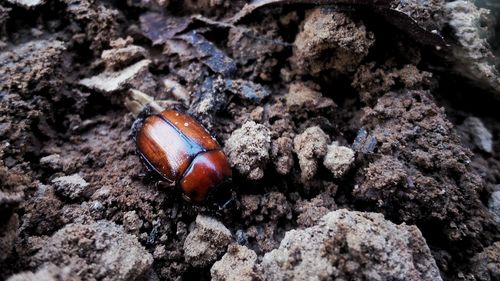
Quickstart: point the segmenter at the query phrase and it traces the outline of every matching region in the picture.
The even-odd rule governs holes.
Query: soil
[[[497,111],[500,105],[500,10],[491,2],[441,1],[340,1],[214,1],[138,0],[122,1],[64,0],[0,1],[0,280],[271,280],[316,278],[320,280],[500,280],[500,118]],[[234,176],[199,205],[185,200],[178,188],[168,186],[142,164],[135,147],[133,124],[138,118],[129,100],[132,88],[155,99],[163,107],[189,113],[210,131],[224,149]]]

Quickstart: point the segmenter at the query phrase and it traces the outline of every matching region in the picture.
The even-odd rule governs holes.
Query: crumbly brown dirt
[[[499,25],[490,19],[500,12],[481,10],[472,3],[435,1],[332,1],[257,1],[256,5],[245,6],[246,1],[185,1],[169,0],[107,1],[79,0],[13,1],[0,2],[0,280],[224,280],[238,275],[249,280],[295,276],[299,281],[312,276],[403,280],[405,275],[417,280],[498,280],[500,161],[500,90],[493,86],[498,81]],[[156,98],[161,106],[192,114],[218,140],[230,160],[233,177],[199,205],[184,201],[178,188],[168,186],[144,167],[135,149],[132,125],[137,118],[124,104],[132,88]]]

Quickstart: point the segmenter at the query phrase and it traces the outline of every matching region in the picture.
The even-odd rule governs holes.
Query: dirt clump
[[[227,245],[231,242],[232,238],[231,232],[220,222],[213,218],[201,215],[198,215],[195,223],[195,227],[188,235],[184,243],[184,254],[187,263],[195,267],[201,267],[206,266],[212,263],[226,251]]]
[[[362,125],[374,135],[378,142],[377,149],[380,156],[374,156],[364,170],[363,181],[352,193],[357,198],[377,203],[377,209],[390,205],[399,207],[390,212],[384,212],[390,217],[409,223],[423,224],[435,221],[443,225],[442,233],[449,242],[463,241],[485,234],[492,224],[492,219],[479,199],[482,183],[480,178],[470,166],[470,153],[460,145],[452,126],[446,118],[442,109],[437,106],[427,91],[405,91],[403,92],[390,92],[378,99],[378,103],[372,107],[365,108]],[[445,145],[448,150],[439,149]],[[399,193],[402,188],[405,193]]]
[[[235,130],[227,140],[225,144],[225,150],[228,156],[231,166],[235,167],[240,173],[252,180],[256,180],[261,179],[264,175],[264,168],[269,160],[270,140],[269,129],[265,126],[248,120],[240,129]]]
[[[485,248],[483,252],[479,253],[472,258],[472,265],[474,277],[478,280],[484,281],[497,280],[500,278],[500,242],[494,242],[490,247]]]
[[[292,278],[298,280],[318,280],[332,276],[345,279],[396,280],[441,280],[438,269],[427,245],[419,230],[415,226],[397,225],[385,220],[381,214],[353,212],[345,210],[339,210],[326,214],[317,225],[301,230],[294,230],[287,232],[278,249],[272,251],[264,255],[261,265],[261,274],[265,280],[280,280]]]
[[[339,178],[343,176],[351,167],[355,159],[355,154],[353,150],[348,147],[340,146],[334,142],[330,145],[328,145],[326,154],[323,162],[324,166],[330,170],[334,176],[334,177]]]
[[[60,266],[68,265],[74,273],[86,280],[97,280],[102,278],[106,278],[110,280],[136,280],[143,276],[149,269],[153,261],[152,257],[140,244],[135,237],[125,233],[122,227],[108,221],[100,221],[90,224],[70,224],[58,231],[51,237],[47,240],[46,244],[42,246],[39,252],[35,254],[32,260],[33,265],[38,266],[48,263],[53,263]]]
[[[299,164],[301,168],[301,179],[305,182],[313,178],[318,168],[318,160],[325,156],[327,152],[327,146],[330,141],[329,136],[325,134],[323,130],[317,126],[307,128],[304,132],[298,135],[294,139],[294,150],[297,154],[299,160]]]
[[[294,65],[293,70],[300,74],[316,74],[324,70],[334,70],[340,73],[352,72],[368,53],[369,49],[375,41],[372,33],[366,30],[366,27],[360,22],[355,22],[346,14],[332,11],[325,8],[316,8],[309,12],[305,19],[301,30],[297,36],[294,43],[294,51],[291,60]]]
[[[39,40],[28,42],[5,51],[0,54],[0,86],[3,91],[14,91],[20,94],[27,94],[32,91],[39,92],[41,91],[54,90],[61,85],[62,74],[56,66],[62,62],[62,54],[65,49],[63,42],[56,40]]]
[[[64,196],[72,200],[80,197],[85,190],[88,184],[81,176],[77,174],[73,174],[73,175],[55,178],[51,181],[55,184],[55,190]]]
[[[249,281],[254,280],[255,275],[254,270],[254,266],[257,261],[257,256],[255,252],[244,246],[231,244],[228,248],[227,253],[218,261],[214,263],[211,269],[211,274],[212,280],[217,280],[238,281],[236,280]]]

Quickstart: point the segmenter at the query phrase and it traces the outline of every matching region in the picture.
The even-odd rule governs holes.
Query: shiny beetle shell
[[[215,188],[231,176],[231,169],[226,157],[217,141],[193,118],[185,114],[172,110],[165,110],[158,114],[147,117],[138,130],[136,136],[136,144],[141,157],[148,167],[155,171],[169,184],[178,186],[189,200],[199,202],[204,200],[210,190]]]

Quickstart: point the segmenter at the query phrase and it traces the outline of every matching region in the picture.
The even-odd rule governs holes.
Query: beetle
[[[168,185],[180,187],[185,198],[189,201],[201,202],[206,198],[210,191],[216,188],[232,176],[231,168],[226,157],[219,144],[202,125],[189,115],[173,110],[164,110],[157,114],[151,115],[145,118],[135,131],[135,141],[140,157],[148,168],[158,174]]]

